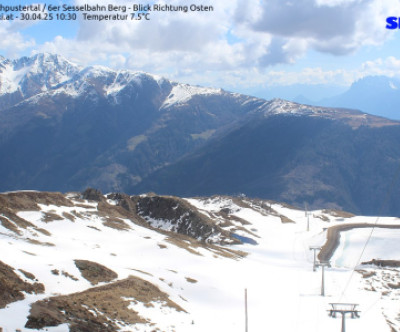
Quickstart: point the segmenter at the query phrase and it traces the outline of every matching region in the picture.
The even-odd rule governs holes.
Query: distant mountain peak
[[[358,80],[352,84],[349,90],[339,95],[321,101],[321,104],[325,106],[336,107],[346,107],[358,109],[371,114],[397,120],[400,120],[400,113],[398,109],[398,105],[400,101],[400,81],[397,77],[377,76],[367,76]]]
[[[71,79],[81,68],[58,55],[46,53],[40,53],[29,57],[25,57],[15,60],[2,59],[0,67],[0,95],[17,94],[16,101],[21,100],[52,89],[62,83]]]

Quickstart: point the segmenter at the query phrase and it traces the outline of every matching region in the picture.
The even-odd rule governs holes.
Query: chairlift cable
[[[360,263],[363,255],[366,249],[366,248],[370,241],[373,233],[381,217],[380,216],[378,216],[375,221],[371,228],[371,230],[367,239],[365,242],[362,250],[355,265],[352,270],[352,272],[342,292],[340,299],[340,302],[343,297],[350,283],[355,271],[357,266],[359,266]],[[395,185],[397,182],[400,176],[400,163],[392,179],[390,187],[387,192],[385,199],[383,201],[381,206],[379,215],[383,213],[384,209],[388,202],[393,192]]]

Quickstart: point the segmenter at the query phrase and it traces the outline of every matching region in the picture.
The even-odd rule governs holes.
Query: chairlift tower
[[[310,246],[309,249],[312,250],[313,250],[313,270],[315,273],[317,265],[316,256],[316,252],[317,250],[321,250],[321,247],[319,246]]]
[[[321,266],[322,268],[322,272],[321,289],[321,296],[325,296],[325,267],[331,267],[330,261],[321,261],[317,263],[316,264],[317,267]]]
[[[329,316],[333,318],[337,318],[337,314],[341,314],[342,317],[341,332],[345,332],[345,322],[346,314],[350,314],[352,319],[361,317],[359,315],[360,311],[356,309],[358,305],[359,304],[349,303],[330,303],[331,307],[333,307],[329,310]]]

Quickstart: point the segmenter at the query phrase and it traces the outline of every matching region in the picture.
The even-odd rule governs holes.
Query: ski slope
[[[121,331],[163,331],[167,332],[244,331],[245,326],[244,307],[244,289],[248,291],[248,331],[311,332],[340,331],[341,320],[328,317],[329,302],[358,302],[361,319],[346,319],[347,331],[390,332],[389,319],[394,330],[400,330],[398,295],[394,288],[389,294],[381,295],[388,290],[379,279],[372,281],[353,269],[359,265],[363,245],[371,233],[371,228],[355,229],[342,234],[340,245],[332,258],[332,267],[325,269],[325,296],[321,296],[321,268],[313,273],[313,252],[308,248],[312,245],[324,245],[327,227],[347,223],[379,223],[399,225],[399,219],[362,217],[342,218],[325,211],[311,211],[309,218],[311,231],[307,231],[307,218],[303,211],[276,203],[268,203],[274,213],[270,213],[253,201],[247,201],[247,205],[239,204],[228,197],[186,199],[189,203],[219,224],[224,221],[215,214],[224,209],[239,220],[248,222],[233,221],[235,234],[254,239],[258,244],[242,244],[228,247],[247,253],[245,257],[225,257],[211,247],[203,246],[195,247],[188,243],[191,251],[170,241],[171,235],[124,220],[129,228],[122,230],[108,227],[101,216],[96,215],[97,203],[91,201],[79,202],[70,197],[73,206],[40,205],[40,211],[20,211],[18,216],[49,232],[50,236],[31,228],[25,229],[20,236],[0,225],[0,260],[16,269],[21,278],[30,282],[18,269],[29,271],[45,286],[45,294],[26,296],[25,300],[12,303],[0,311],[0,326],[5,331],[41,331],[24,328],[31,303],[46,297],[83,291],[94,286],[83,278],[74,263],[75,258],[99,263],[116,272],[119,280],[132,275],[148,281],[155,285],[187,312],[181,312],[156,302],[151,306],[146,306],[132,298],[125,298],[131,302],[129,308],[149,320],[149,324],[119,324]],[[400,230],[373,230],[373,233],[361,261],[376,259],[398,259]],[[56,332],[69,331],[67,323],[56,327],[46,327],[47,331]],[[44,222],[45,212],[60,216],[60,220]],[[76,279],[52,273],[54,269],[67,272]],[[393,282],[399,282],[398,270],[392,269]],[[360,268],[377,270],[375,278],[384,271],[370,266]],[[64,216],[75,213],[80,216],[71,221]],[[292,221],[283,223],[280,216],[284,216]]]

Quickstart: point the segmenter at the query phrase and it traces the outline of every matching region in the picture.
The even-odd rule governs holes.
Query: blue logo
[[[387,17],[386,22],[387,22],[386,29],[400,29],[400,17]]]

